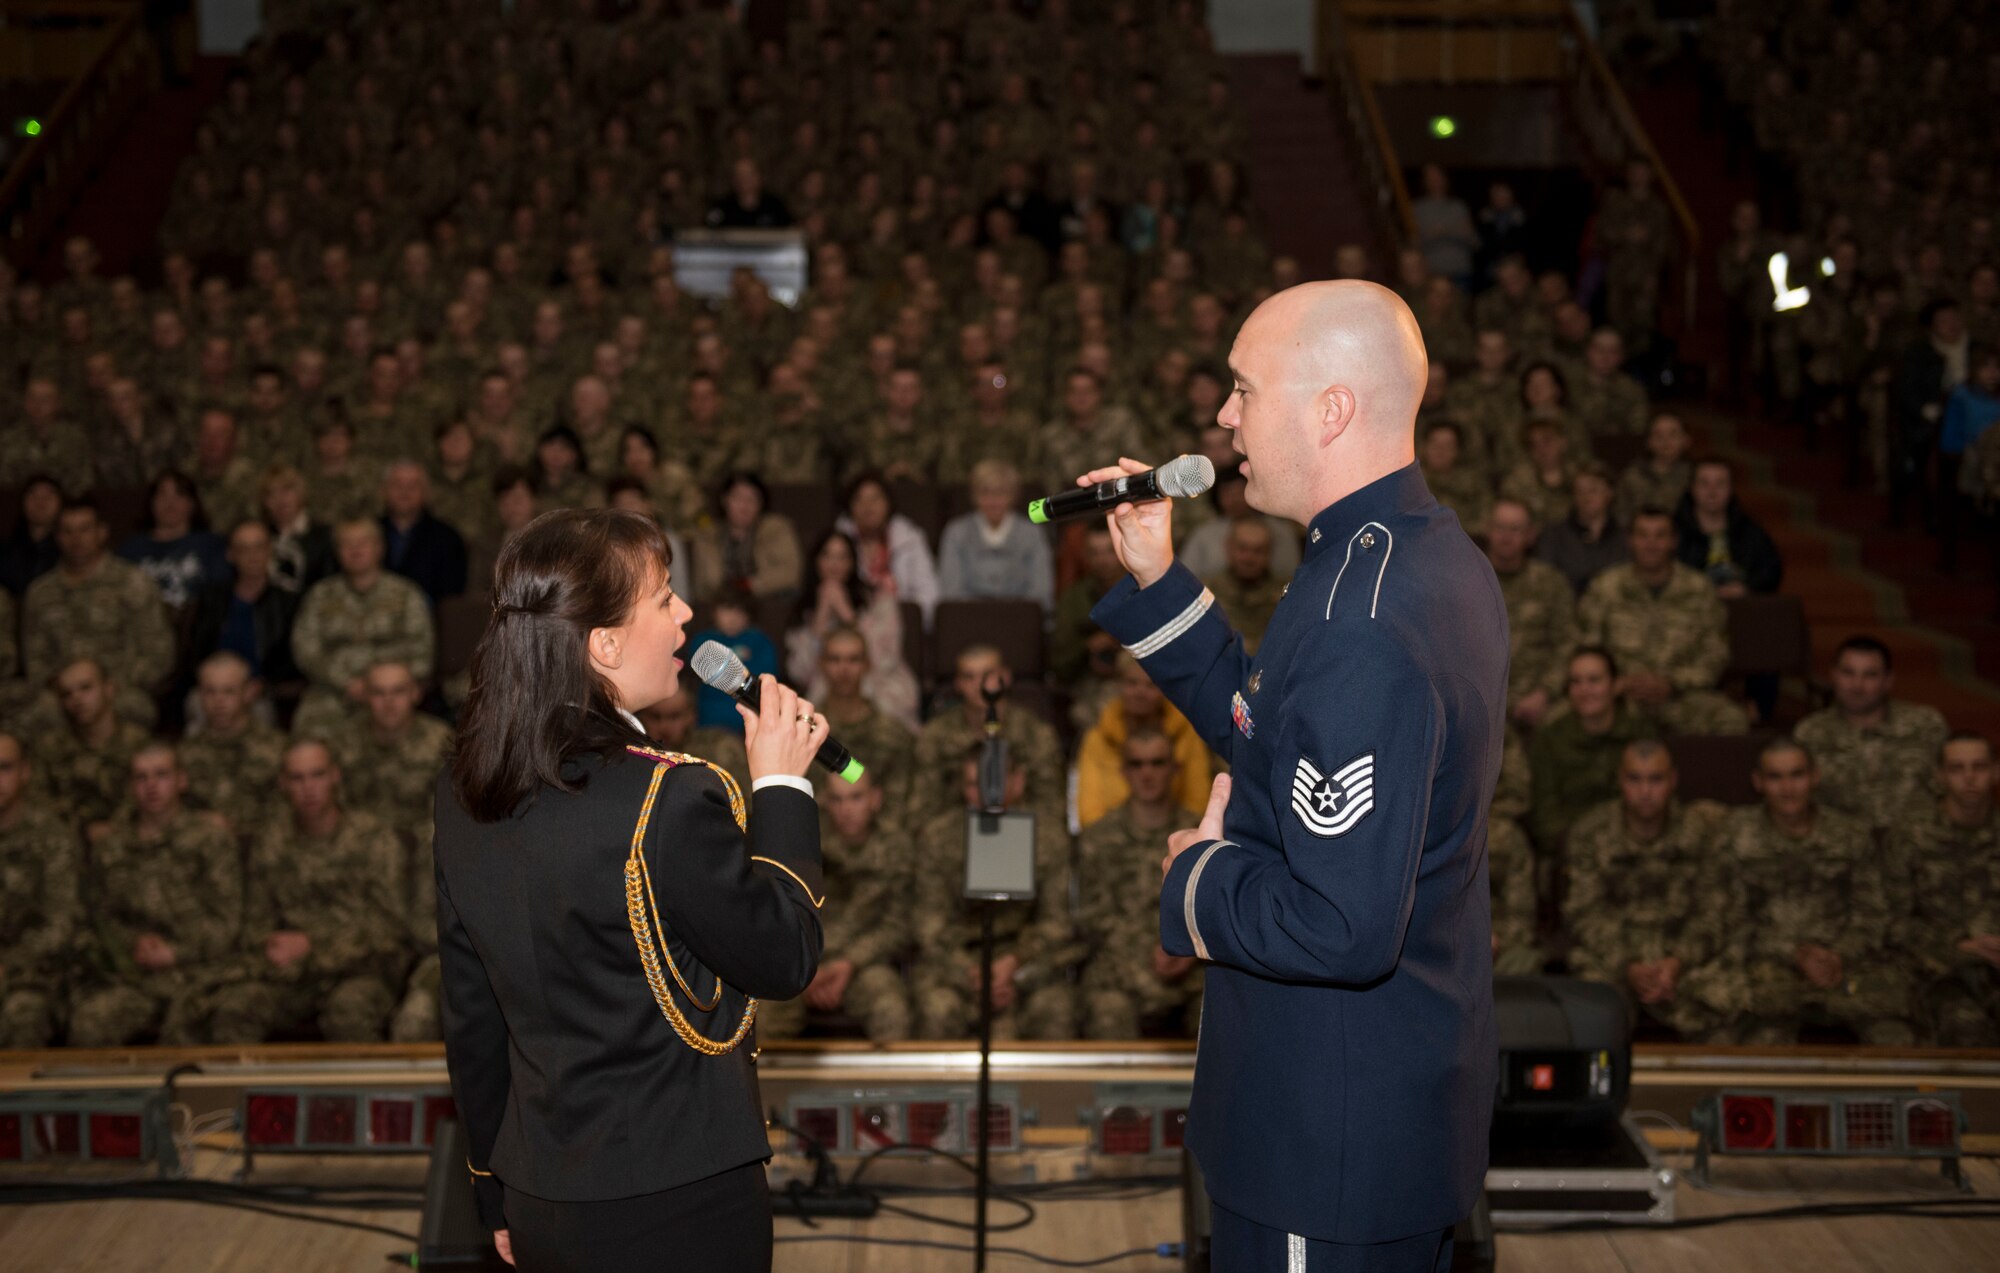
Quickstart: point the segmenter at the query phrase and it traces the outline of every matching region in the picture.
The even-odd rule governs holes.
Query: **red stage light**
[[[1826,1150],[1832,1148],[1831,1133],[1831,1107],[1826,1104],[1789,1103],[1786,1107],[1784,1145],[1789,1150]]]
[[[854,1109],[852,1123],[856,1147],[880,1148],[899,1143],[902,1139],[894,1112],[888,1107],[880,1105],[858,1106]]]
[[[1152,1118],[1148,1111],[1128,1106],[1120,1106],[1106,1112],[1099,1125],[1098,1148],[1105,1155],[1146,1155],[1153,1149]]]
[[[999,1104],[989,1104],[987,1108],[986,1129],[989,1148],[1010,1148],[1014,1145],[1012,1115],[1007,1106]]]
[[[249,1095],[245,1100],[244,1133],[245,1144],[251,1147],[290,1147],[297,1143],[298,1096],[294,1094],[263,1093]]]
[[[1845,1107],[1845,1146],[1850,1149],[1890,1150],[1895,1147],[1896,1119],[1895,1104],[1891,1101],[1849,1101]]]
[[[424,1098],[424,1144],[434,1144],[436,1139],[436,1128],[439,1122],[447,1119],[456,1120],[456,1110],[453,1098],[447,1095]]]
[[[924,1146],[933,1146],[948,1132],[951,1122],[951,1107],[948,1102],[912,1102],[907,1107],[906,1116],[909,1143]]]
[[[0,1160],[17,1161],[23,1159],[23,1141],[20,1114],[5,1114],[0,1116]]]
[[[80,1153],[79,1115],[75,1113],[48,1113],[35,1116],[34,1121],[37,1157],[76,1156]]]
[[[1773,1149],[1776,1142],[1776,1115],[1774,1098],[1766,1096],[1726,1096],[1723,1100],[1723,1143],[1726,1148],[1735,1151]]]
[[[1555,1087],[1556,1067],[1551,1064],[1538,1064],[1529,1068],[1529,1085],[1531,1090],[1539,1092],[1553,1091]]]
[[[1905,1111],[1908,1147],[1913,1148],[1934,1149],[1955,1147],[1956,1142],[1956,1118],[1951,1108],[1941,1103],[1926,1101],[1916,1101],[1909,1104]]]
[[[415,1129],[415,1108],[412,1099],[371,1099],[369,1108],[370,1142],[376,1145],[408,1145],[412,1143]]]
[[[90,1154],[93,1159],[138,1159],[143,1157],[143,1122],[140,1116],[133,1114],[92,1114],[89,1121],[89,1136]]]
[[[805,1151],[812,1143],[829,1153],[839,1149],[839,1131],[841,1116],[839,1109],[832,1107],[805,1107],[794,1112],[793,1122],[800,1134],[795,1136],[800,1150]]]
[[[345,1146],[355,1143],[357,1116],[357,1097],[350,1095],[322,1095],[311,1097],[308,1106],[306,1144]]]

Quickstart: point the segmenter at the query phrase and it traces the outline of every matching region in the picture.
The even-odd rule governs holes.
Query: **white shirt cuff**
[[[752,786],[752,795],[765,788],[774,785],[789,787],[805,794],[809,797],[815,797],[815,791],[812,782],[804,777],[780,774],[761,777],[754,780]]]

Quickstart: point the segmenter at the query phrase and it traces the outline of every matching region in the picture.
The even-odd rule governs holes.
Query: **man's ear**
[[[1341,436],[1355,418],[1357,404],[1353,391],[1345,385],[1336,384],[1328,387],[1319,394],[1316,400],[1319,430],[1319,446],[1325,447]]]

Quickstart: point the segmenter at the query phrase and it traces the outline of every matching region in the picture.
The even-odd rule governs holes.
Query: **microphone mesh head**
[[[1212,462],[1203,455],[1182,455],[1158,467],[1156,471],[1156,484],[1162,493],[1173,498],[1186,498],[1201,495],[1211,488],[1215,480],[1215,472]]]
[[[731,650],[718,642],[711,640],[705,642],[696,650],[689,664],[696,675],[704,684],[727,693],[732,693],[749,680],[747,669]]]

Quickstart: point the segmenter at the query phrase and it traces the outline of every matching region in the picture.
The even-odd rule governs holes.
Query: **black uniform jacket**
[[[457,802],[446,770],[437,785],[435,846],[442,1016],[450,1078],[485,1224],[504,1228],[500,1186],[554,1201],[609,1200],[673,1188],[770,1156],[753,1063],[754,1033],[738,1035],[748,997],[783,999],[800,994],[815,974],[823,940],[816,909],[824,898],[815,801],[802,791],[778,785],[748,794],[748,835],[739,829],[723,779],[692,757],[677,763],[620,722],[592,717],[600,750],[572,763],[585,785],[574,795],[546,787],[524,810],[498,823],[476,823]],[[659,1006],[644,971],[627,900],[626,864],[636,842],[642,850],[659,919],[660,983],[698,1042],[683,1037]],[[651,922],[643,887],[638,910]]]

